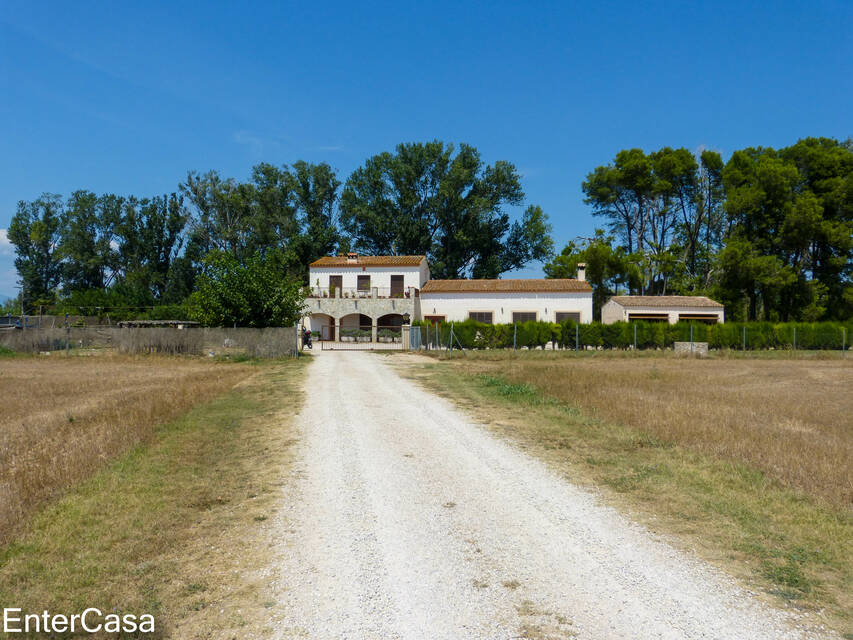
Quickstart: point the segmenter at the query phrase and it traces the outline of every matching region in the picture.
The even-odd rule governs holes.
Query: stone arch
[[[313,313],[304,319],[304,326],[312,331],[312,340],[335,340],[336,328],[337,323],[334,317],[325,313]]]

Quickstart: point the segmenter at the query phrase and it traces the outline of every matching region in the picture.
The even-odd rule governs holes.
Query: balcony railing
[[[408,287],[400,291],[396,291],[392,292],[391,288],[375,287],[368,289],[349,288],[339,287],[319,287],[315,286],[310,288],[309,297],[316,298],[368,299],[373,298],[387,298],[405,299],[419,296],[419,290],[414,287]]]

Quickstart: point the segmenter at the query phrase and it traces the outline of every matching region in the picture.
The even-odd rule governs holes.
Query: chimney
[[[586,264],[584,263],[578,263],[577,268],[577,281],[586,281],[586,274],[585,276]]]
[[[357,263],[358,261],[358,254],[354,252],[349,252],[347,255],[347,263]]]

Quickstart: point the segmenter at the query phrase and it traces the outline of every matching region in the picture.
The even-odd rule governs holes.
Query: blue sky
[[[582,201],[580,182],[593,167],[608,162],[621,148],[710,147],[727,154],[746,146],[784,146],[810,134],[844,138],[853,135],[853,8],[852,2],[611,2],[261,3],[94,2],[74,3],[0,2],[0,294],[13,294],[16,279],[5,231],[20,199],[32,199],[45,191],[65,194],[77,188],[143,196],[173,191],[189,169],[216,169],[226,175],[245,179],[256,162],[328,161],[343,179],[369,156],[405,141],[441,140],[474,144],[487,162],[508,159],[520,169],[529,203],[541,204],[551,218],[558,248],[574,237],[589,235],[597,224]],[[539,275],[538,264],[520,274]]]

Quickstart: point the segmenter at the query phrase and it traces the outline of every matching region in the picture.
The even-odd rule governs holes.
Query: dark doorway
[[[337,291],[342,291],[342,275],[331,275],[329,278],[329,289],[330,297],[334,297]]]

